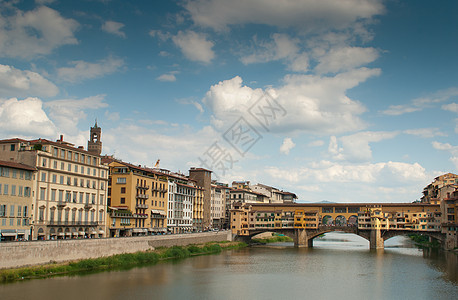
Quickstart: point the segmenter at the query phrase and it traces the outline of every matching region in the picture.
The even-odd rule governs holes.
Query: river
[[[368,242],[358,236],[342,233],[328,233],[322,238],[315,239],[313,248],[294,248],[292,243],[283,243],[226,251],[218,255],[201,256],[173,262],[161,263],[151,266],[123,271],[106,272],[81,276],[61,277],[0,285],[0,299],[68,299],[259,299],[458,299],[458,254],[450,252],[423,250],[416,248],[406,237],[396,237],[386,241],[384,250],[369,250]]]

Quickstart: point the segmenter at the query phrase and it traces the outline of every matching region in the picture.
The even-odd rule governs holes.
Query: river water
[[[292,242],[227,251],[217,255],[202,256],[123,271],[106,272],[81,276],[51,278],[0,285],[0,299],[124,299],[335,299],[458,299],[458,254],[448,252],[416,249],[406,237],[397,237],[386,241],[384,250],[369,250],[368,242],[358,236],[342,233],[328,233],[322,238],[315,239],[313,248],[294,248]]]

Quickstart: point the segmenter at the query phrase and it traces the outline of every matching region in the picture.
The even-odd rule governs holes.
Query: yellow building
[[[108,188],[108,204],[109,208],[108,223],[111,237],[147,235],[152,234],[165,233],[167,229],[167,201],[168,181],[165,175],[152,169],[134,165],[117,160],[110,157],[105,157],[104,160],[109,162],[110,174]]]
[[[32,210],[32,179],[36,168],[18,163],[5,161],[0,161],[0,241],[27,240],[31,239],[30,213]]]
[[[204,197],[204,188],[196,185],[196,195],[194,199],[193,208],[193,227],[195,231],[201,231],[204,229],[202,225],[203,223],[203,217]]]
[[[18,162],[36,168],[37,172],[33,179],[32,193],[33,207],[30,212],[33,222],[33,239],[49,239],[90,238],[105,237],[106,227],[106,191],[108,180],[108,167],[102,163],[98,154],[100,149],[94,152],[87,151],[81,146],[77,147],[61,138],[55,142],[44,139],[26,140],[20,139],[0,140],[0,159]],[[91,131],[95,130],[100,131],[99,127],[95,126]],[[95,143],[101,147],[101,141]]]

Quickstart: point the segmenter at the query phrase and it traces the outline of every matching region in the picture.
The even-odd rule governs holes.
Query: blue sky
[[[259,182],[295,192],[301,201],[370,202],[410,202],[419,198],[423,187],[440,174],[458,170],[458,5],[456,1],[378,1],[374,0],[324,1],[303,0],[286,1],[280,6],[276,0],[104,1],[14,0],[0,2],[0,137],[5,138],[16,137],[57,139],[61,133],[72,143],[86,146],[90,128],[96,117],[102,129],[103,152],[133,163],[150,166],[159,158],[163,168],[187,173],[190,166],[212,167],[221,181],[244,180]],[[261,108],[264,116],[254,114]]]

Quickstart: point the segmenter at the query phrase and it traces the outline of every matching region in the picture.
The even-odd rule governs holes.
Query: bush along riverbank
[[[259,244],[264,244],[282,242],[292,242],[293,240],[292,238],[285,236],[272,236],[274,237],[256,239],[252,239],[252,243]]]
[[[442,246],[441,245],[438,241],[434,239],[430,242],[429,236],[418,234],[409,234],[408,236],[411,240],[415,241],[414,242],[417,246],[433,248],[439,248]]]
[[[217,254],[224,250],[236,249],[246,247],[248,244],[236,242],[211,242],[205,244],[182,246],[174,246],[169,248],[161,247],[154,250],[144,252],[128,253],[110,256],[64,263],[52,263],[44,265],[35,266],[13,269],[8,269],[0,270],[0,283],[5,283],[22,280],[54,277],[55,276],[74,275],[91,273],[112,270],[120,270],[149,265],[153,265],[161,261],[176,259],[182,259],[193,256],[202,255]]]

